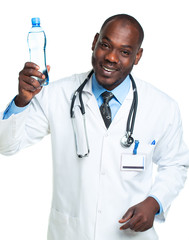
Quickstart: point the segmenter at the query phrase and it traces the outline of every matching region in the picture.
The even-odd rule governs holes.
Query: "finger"
[[[143,222],[139,222],[141,223],[136,224],[133,230],[137,232],[142,232],[147,230],[152,227],[151,225],[151,227],[147,224]]]
[[[47,65],[47,71],[50,72],[50,65]]]
[[[130,228],[130,223],[129,225],[130,220],[129,219],[126,223],[127,224],[125,224],[119,228],[121,229],[119,230],[125,230]]]
[[[29,76],[29,77],[33,76],[41,79],[45,79],[45,75],[39,71],[35,69],[31,68],[24,68],[19,74],[20,78],[24,78],[24,76]]]
[[[24,68],[32,68],[38,70],[39,70],[40,67],[36,64],[32,62],[26,62],[24,66]]]
[[[131,230],[135,230],[135,228],[137,225],[137,224],[141,223],[141,217],[140,215],[136,215],[134,211],[134,210],[133,208],[133,213],[131,219],[130,217],[129,221],[125,222],[127,223],[125,224],[119,229],[124,230],[130,228]],[[127,216],[127,213],[126,214]]]
[[[137,219],[134,217],[132,218],[125,223],[127,224],[124,224],[121,228],[120,226],[120,230],[124,230],[129,229],[136,231],[135,230],[139,223],[140,224],[141,224],[139,219]]]
[[[41,88],[40,84],[36,87],[25,82],[24,81],[20,87],[20,89],[26,90],[27,91],[34,92],[39,89]]]
[[[137,229],[144,225],[143,221],[142,223],[142,218],[137,216],[134,216],[129,223],[130,226],[129,227],[130,229],[136,231],[136,229]]]
[[[40,85],[39,81],[38,81],[35,79],[31,77],[25,76],[23,80],[23,82],[24,82],[32,86],[37,89],[38,87],[39,89]],[[22,83],[19,84],[22,85]]]
[[[132,219],[132,217],[134,213],[133,209],[129,209],[124,215],[122,218],[122,219],[119,220],[120,223],[124,223],[127,222],[131,217]]]

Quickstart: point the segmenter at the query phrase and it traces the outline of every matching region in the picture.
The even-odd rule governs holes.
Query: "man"
[[[70,115],[70,107],[74,92],[83,82],[89,73],[77,75],[52,83],[47,87],[41,88],[38,82],[32,76],[44,78],[35,63],[26,63],[19,75],[19,92],[4,113],[0,125],[0,152],[7,155],[11,155],[23,148],[37,142],[51,132],[53,158],[53,200],[49,223],[48,240],[68,240],[83,239],[107,240],[130,239],[139,240],[158,239],[153,226],[154,218],[163,222],[171,203],[183,186],[185,181],[189,162],[189,153],[182,139],[182,129],[179,111],[176,102],[166,95],[143,81],[135,79],[138,92],[138,106],[134,128],[133,137],[137,141],[127,148],[121,147],[120,140],[125,133],[125,128],[133,98],[133,90],[130,83],[132,79],[130,73],[134,65],[138,64],[143,52],[141,46],[144,34],[142,28],[136,19],[126,14],[120,14],[107,19],[101,28],[100,33],[96,34],[92,46],[92,62],[94,73],[83,88],[82,98],[84,103],[86,119],[86,130],[88,138],[89,154],[80,159],[77,154],[77,144],[83,144],[84,127],[81,117],[74,132]],[[80,113],[79,100],[77,97],[73,107],[76,121]],[[155,181],[152,183],[152,163],[158,164],[158,171]],[[75,138],[81,130],[81,140],[75,143]]]

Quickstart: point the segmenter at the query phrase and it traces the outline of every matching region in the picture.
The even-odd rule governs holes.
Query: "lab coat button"
[[[101,214],[102,213],[101,210],[98,210],[98,213]]]

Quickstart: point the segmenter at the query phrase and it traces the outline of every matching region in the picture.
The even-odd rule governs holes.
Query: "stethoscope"
[[[89,152],[90,152],[87,134],[85,116],[85,109],[82,97],[83,88],[84,88],[86,84],[89,80],[94,72],[93,70],[92,70],[84,81],[78,88],[74,93],[72,98],[70,110],[70,114],[73,124],[74,131],[75,137],[77,154],[79,158],[82,158],[88,156]],[[132,136],[134,128],[135,121],[137,109],[138,101],[138,96],[136,84],[131,74],[129,74],[129,76],[131,80],[133,91],[133,98],[132,102],[127,121],[125,135],[121,138],[120,142],[122,147],[127,148],[131,146],[134,141],[134,140]],[[82,134],[77,127],[78,127],[78,123],[76,124],[74,120],[76,119],[76,115],[74,109],[74,105],[77,97],[78,95],[79,99],[80,106],[79,106],[83,121],[82,130],[83,128]],[[80,150],[79,145],[83,144],[83,140],[82,141],[82,143],[80,143],[81,138],[82,139],[85,139],[85,144],[86,144],[85,148],[81,149]],[[81,134],[86,136],[82,138]]]

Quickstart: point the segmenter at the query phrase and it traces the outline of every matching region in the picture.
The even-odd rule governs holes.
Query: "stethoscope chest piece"
[[[121,144],[121,146],[125,148],[129,148],[132,144],[134,141],[133,137],[129,136],[128,137],[125,135],[121,138],[121,142],[120,140]]]

